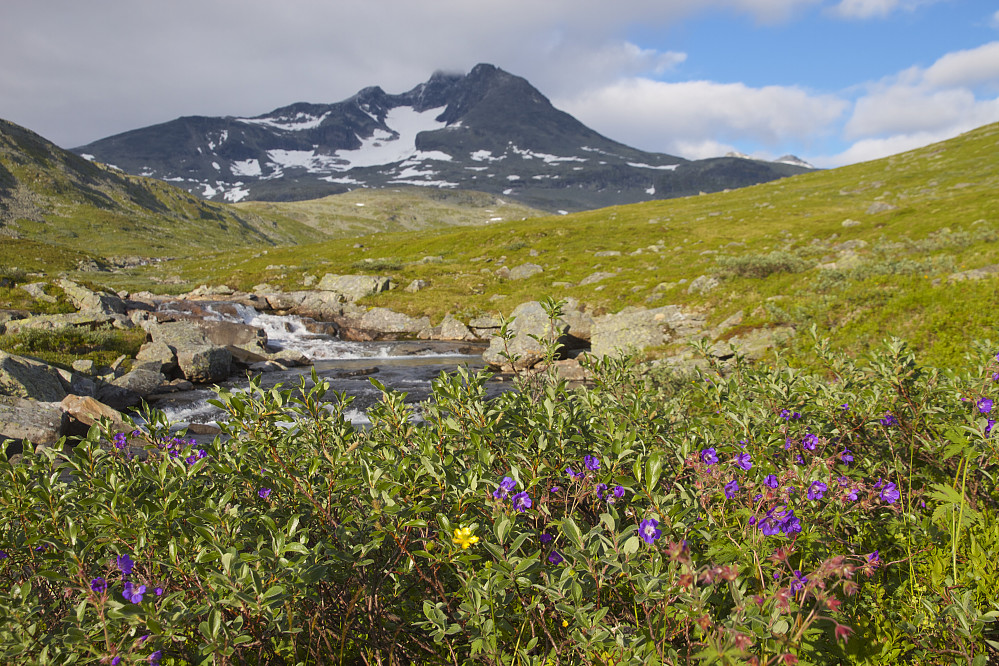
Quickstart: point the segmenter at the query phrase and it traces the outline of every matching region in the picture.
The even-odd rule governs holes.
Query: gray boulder
[[[543,267],[537,264],[531,263],[524,263],[510,270],[508,278],[514,280],[519,280],[526,279],[543,272]]]
[[[705,317],[698,313],[686,311],[675,305],[669,305],[654,309],[628,308],[616,314],[605,315],[594,320],[591,342],[591,354],[599,357],[619,354],[623,352],[635,352],[664,345],[674,341],[692,337],[702,332],[705,324]]]
[[[512,323],[508,329],[514,336],[508,343],[498,336],[491,337],[489,347],[483,354],[483,359],[488,365],[500,367],[505,370],[531,368],[544,358],[544,351],[537,338],[545,340],[561,340],[568,334],[569,326],[563,320],[556,321],[553,326],[540,302],[530,301],[517,306],[511,314]],[[516,358],[513,363],[503,356],[504,352]]]
[[[69,420],[57,402],[41,402],[13,396],[0,396],[0,442],[7,440],[14,440],[15,444],[7,449],[8,455],[22,452],[17,443],[26,440],[38,446],[53,446],[66,433]]]
[[[59,401],[68,393],[58,369],[37,360],[7,353],[0,349],[0,395],[5,395],[41,401]]]
[[[114,379],[111,383],[117,386],[125,388],[138,394],[139,396],[144,397],[156,392],[166,381],[165,375],[152,367],[144,367],[140,366],[133,369],[119,378]]]
[[[184,378],[196,384],[221,382],[228,378],[231,370],[232,354],[223,347],[205,345],[177,348],[177,361]]]
[[[455,318],[451,314],[447,314],[442,321],[440,328],[439,338],[443,340],[452,340],[469,341],[478,339],[476,335],[463,323]]]
[[[352,302],[373,294],[388,290],[392,286],[389,278],[380,276],[358,275],[345,275],[325,274],[316,287],[320,290],[329,291],[341,295],[344,300]]]
[[[126,306],[122,299],[116,294],[105,291],[95,292],[70,280],[63,279],[59,281],[59,285],[77,309],[85,313],[126,314]]]
[[[362,341],[367,340],[383,340],[417,335],[421,331],[430,327],[430,321],[428,317],[417,318],[385,308],[376,307],[364,312],[359,318],[354,313],[343,318],[338,322],[341,327],[341,336],[345,339]]]

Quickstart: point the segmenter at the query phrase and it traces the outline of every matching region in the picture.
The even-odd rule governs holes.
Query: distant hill
[[[95,256],[126,256],[145,257],[169,254],[190,254],[200,250],[230,247],[266,246],[321,239],[322,235],[303,225],[278,225],[252,214],[209,202],[154,179],[135,177],[89,161],[59,147],[27,129],[0,119],[0,237],[10,240],[32,241],[84,251]]]
[[[640,151],[604,137],[553,106],[548,99],[524,79],[487,64],[479,64],[468,75],[439,73],[406,93],[390,95],[377,87],[365,88],[347,100],[331,104],[298,103],[255,117],[186,117],[102,139],[73,150],[77,153],[135,174],[163,179],[208,199],[236,202],[246,200],[305,200],[355,189],[409,186],[475,190],[512,198],[520,203],[549,211],[574,211],[730,189],[808,171],[807,165],[790,156],[774,163],[739,157],[692,161],[670,155]]]

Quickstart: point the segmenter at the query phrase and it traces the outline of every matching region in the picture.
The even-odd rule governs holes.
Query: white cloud
[[[938,87],[949,86],[974,86],[984,84],[999,88],[999,40],[976,48],[949,53],[941,57],[924,72],[923,79],[927,85]]]
[[[729,142],[750,142],[774,146],[790,141],[807,141],[811,137],[827,132],[847,107],[847,102],[831,95],[815,95],[796,87],[770,86],[754,88],[741,83],[721,83],[706,81],[669,83],[640,78],[633,78],[592,90],[582,96],[558,100],[558,105],[597,131],[630,145],[690,157],[716,156],[733,149]]]
[[[857,19],[866,19],[881,16],[886,16],[894,10],[899,4],[899,0],[842,0],[833,10],[834,13],[844,18]]]

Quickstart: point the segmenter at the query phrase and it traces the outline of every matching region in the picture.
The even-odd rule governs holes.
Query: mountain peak
[[[549,210],[577,210],[731,187],[732,180],[714,173],[710,184],[679,176],[689,161],[669,155],[640,151],[604,137],[557,108],[527,80],[487,63],[478,63],[466,75],[440,70],[407,92],[391,95],[378,86],[366,87],[344,101],[331,104],[297,103],[254,118],[183,118],[98,141],[75,150],[133,173],[168,180],[210,199],[309,199],[361,187],[396,187],[400,185],[481,190]],[[763,180],[785,175],[790,167],[783,165],[780,173],[760,169],[752,178]]]

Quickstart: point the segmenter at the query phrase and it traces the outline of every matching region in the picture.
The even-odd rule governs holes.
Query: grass
[[[108,366],[121,355],[134,358],[145,341],[146,335],[144,329],[122,330],[107,328],[89,329],[77,327],[67,327],[55,330],[28,329],[17,333],[0,335],[0,349],[9,353],[37,358],[49,364],[69,369],[75,359],[92,360],[96,366]]]
[[[400,288],[372,296],[364,302],[440,321],[447,312],[465,317],[488,312],[510,313],[519,303],[544,296],[576,298],[598,314],[633,306],[681,305],[706,310],[710,327],[742,310],[745,326],[793,325],[835,334],[836,344],[845,349],[866,349],[888,333],[906,334],[931,364],[955,363],[955,351],[976,335],[989,335],[995,325],[988,308],[995,282],[948,282],[950,273],[999,263],[999,203],[993,195],[999,185],[999,164],[994,158],[999,140],[999,125],[989,125],[952,140],[877,161],[804,175],[724,193],[602,209],[569,215],[495,221],[483,226],[434,226],[434,209],[427,192],[360,191],[312,202],[245,205],[262,216],[272,215],[275,229],[294,223],[314,234],[352,233],[361,222],[376,230],[363,236],[294,245],[234,249],[215,239],[226,251],[188,254],[168,262],[88,277],[119,289],[181,292],[203,283],[248,290],[261,282],[294,291],[326,273],[376,273],[390,276]],[[409,206],[410,197],[421,197],[417,231],[379,231]],[[526,262],[541,264],[545,272],[523,281],[509,280],[496,273],[500,265],[511,268]],[[701,275],[717,277],[719,285],[708,292],[688,291],[689,284]],[[431,287],[412,294],[401,289],[414,279],[424,279]],[[472,201],[458,202],[468,216],[479,209],[473,193],[461,193]],[[596,271],[610,274],[595,284],[579,284]]]

